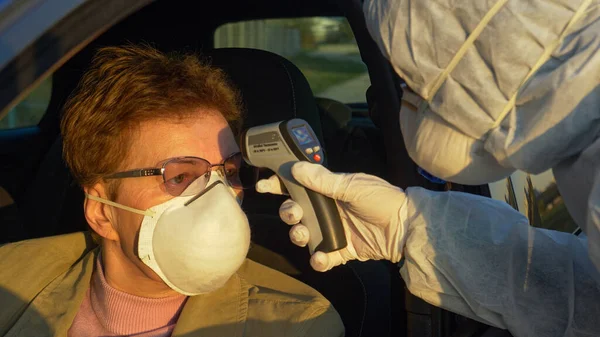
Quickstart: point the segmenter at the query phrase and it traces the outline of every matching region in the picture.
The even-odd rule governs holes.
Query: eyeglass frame
[[[135,178],[140,177],[159,176],[163,176],[163,182],[166,183],[166,178],[164,175],[166,165],[170,162],[175,160],[179,160],[189,158],[202,160],[208,163],[207,174],[211,172],[213,167],[224,167],[226,161],[232,158],[237,155],[242,155],[242,153],[238,151],[230,155],[224,159],[221,163],[217,164],[213,164],[204,158],[192,156],[186,156],[169,158],[165,160],[161,167],[153,168],[146,168],[129,170],[115,173],[102,177],[105,179],[112,179]],[[240,186],[239,189],[245,189]],[[242,157],[242,161],[244,160]]]

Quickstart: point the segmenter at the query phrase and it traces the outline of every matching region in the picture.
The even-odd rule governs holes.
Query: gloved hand
[[[365,174],[340,174],[332,173],[321,165],[298,161],[292,168],[291,173],[299,183],[312,190],[334,199],[342,220],[348,244],[346,248],[331,253],[315,252],[310,261],[312,267],[317,271],[323,272],[354,259],[362,261],[386,259],[395,263],[400,262],[407,229],[403,222],[406,217],[406,196],[403,190],[390,184],[384,180],[374,176]],[[303,213],[301,206],[289,198],[281,206],[279,211],[281,219],[286,223],[293,226],[290,231],[290,238],[293,243],[302,247],[307,245],[310,235],[307,227],[301,224]],[[256,186],[256,190],[261,193],[286,194],[285,188],[276,175],[259,181]]]

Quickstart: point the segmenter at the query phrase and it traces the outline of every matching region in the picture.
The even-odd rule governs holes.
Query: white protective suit
[[[591,262],[600,265],[600,0],[365,0],[364,9],[369,31],[398,74],[404,79],[412,92],[405,92],[400,117],[402,133],[411,158],[428,172],[450,181],[466,184],[481,184],[499,180],[518,169],[535,174],[552,168],[560,191],[572,216],[587,235],[589,242],[569,234],[531,228],[525,218],[501,203],[458,193],[433,193],[418,189],[406,191],[409,203],[420,216],[410,224],[404,253],[406,261],[401,272],[411,292],[434,304],[499,327],[509,328],[515,336],[600,336],[600,275]]]
[[[301,185],[336,200],[348,244],[346,248],[328,253],[316,251],[310,258],[311,267],[323,272],[351,260],[388,260],[395,263],[405,260],[400,270],[409,290],[430,303],[500,328],[509,329],[514,336],[600,336],[600,324],[596,321],[600,314],[600,278],[588,256],[585,240],[570,234],[530,227],[526,218],[502,201],[458,192],[435,192],[412,186],[404,191],[380,178],[365,174],[332,173],[321,165],[300,161],[292,166],[291,173]],[[298,246],[306,246],[310,237],[309,229],[302,224],[303,208],[291,199],[280,206],[280,218],[291,226],[290,240]],[[259,181],[256,191],[281,194],[285,193],[276,175],[269,179]]]

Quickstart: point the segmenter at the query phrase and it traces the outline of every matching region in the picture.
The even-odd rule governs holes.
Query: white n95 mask
[[[176,197],[164,203],[152,207],[145,211],[130,208],[113,202],[88,195],[88,198],[140,214],[144,216],[139,232],[138,247],[138,257],[150,268],[172,289],[182,294],[190,296],[211,292],[223,286],[227,281],[239,268],[245,260],[250,245],[250,232],[248,220],[230,189],[217,174],[212,174],[205,190],[196,196]]]
[[[502,166],[491,153],[485,149],[485,144],[482,140],[476,139],[465,134],[432,111],[423,99],[406,88],[403,93],[400,114],[400,125],[405,145],[412,160],[428,172],[435,176],[452,182],[470,185],[486,184],[492,181],[496,181],[506,177],[516,170],[515,168]]]

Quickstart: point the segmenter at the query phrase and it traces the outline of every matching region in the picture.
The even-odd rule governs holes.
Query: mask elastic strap
[[[141,215],[152,217],[155,215],[153,211],[149,210],[145,211],[130,207],[102,198],[91,195],[86,193],[85,196],[89,199],[102,203],[115,207]]]

